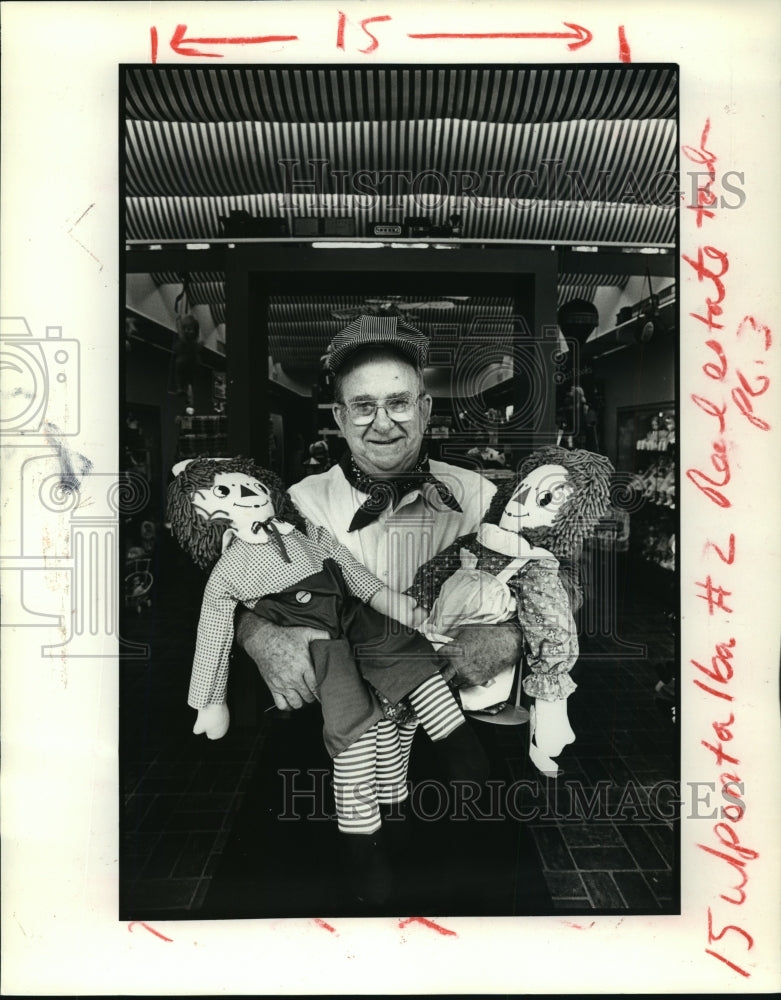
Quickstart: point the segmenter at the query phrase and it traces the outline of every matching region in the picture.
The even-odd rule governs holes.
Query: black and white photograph
[[[777,38],[781,12],[767,0],[713,10],[694,0],[637,3],[271,0],[222,4],[0,2],[3,29],[0,215],[0,587],[3,996],[769,994],[781,988],[778,828],[780,607],[778,254],[773,225],[781,206]]]
[[[120,666],[121,908],[123,919],[375,916],[418,912],[470,916],[678,912],[679,650],[678,519],[677,66],[618,66],[121,66],[124,311],[122,471],[148,480],[147,503],[121,523],[123,639],[133,647]]]

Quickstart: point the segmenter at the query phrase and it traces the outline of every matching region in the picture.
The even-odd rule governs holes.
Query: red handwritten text
[[[406,37],[413,41],[448,41],[452,42],[498,40],[564,40],[570,52],[592,43],[593,33],[581,25],[564,22],[563,27],[568,30],[534,31],[512,30],[480,31],[476,32],[464,31],[406,32]],[[187,37],[187,24],[177,24],[168,42],[171,52],[180,57],[218,59],[223,57],[223,52],[212,50],[225,46],[243,46],[300,41],[298,34],[241,35],[237,36]],[[363,55],[370,55],[380,47],[381,38],[368,26],[393,20],[390,14],[370,16],[353,23],[341,9],[337,14],[335,46],[340,51],[347,49],[347,29],[352,27],[361,44],[354,48]],[[631,56],[623,24],[618,27],[619,41],[619,57],[622,62],[631,62]],[[150,32],[151,63],[157,63],[159,44],[159,28],[151,25]]]
[[[365,55],[375,51],[379,46],[379,40],[373,33],[368,30],[367,25],[373,23],[391,21],[391,15],[380,15],[365,18],[360,21],[359,28],[370,40],[369,44],[364,48],[357,50]],[[345,30],[348,23],[347,17],[343,12],[339,11],[337,31],[337,36],[336,47],[341,50],[345,50]]]
[[[314,922],[321,928],[326,930],[331,933],[337,933],[336,928],[321,918],[314,918]]]
[[[744,785],[737,770],[741,763],[736,754],[727,752],[724,745],[732,742],[734,735],[735,714],[730,710],[726,718],[720,715],[712,724],[715,740],[702,739],[701,744],[714,755],[714,760],[720,771],[719,777],[723,797],[728,803],[721,808],[721,821],[714,825],[713,832],[717,841],[716,845],[701,843],[697,845],[703,852],[724,862],[738,874],[738,881],[727,891],[720,894],[721,900],[738,906],[744,904],[749,876],[746,868],[747,862],[759,858],[759,852],[742,844],[735,825],[741,821],[747,810],[742,796]],[[733,658],[737,640],[733,636],[724,642],[717,643],[709,666],[692,659],[693,666],[719,688],[694,677],[693,681],[701,689],[718,698],[733,702],[733,695],[726,690],[734,674]],[[753,937],[741,927],[729,924],[718,933],[713,932],[713,913],[708,907],[708,945],[720,941],[730,930],[742,936],[750,949],[753,945]],[[750,973],[713,948],[705,948],[706,953],[718,959],[739,974],[748,977]]]
[[[566,46],[572,51],[590,43],[593,37],[591,32],[579,25],[564,22],[564,26],[572,30],[568,32],[461,32],[408,33],[409,38],[419,40],[445,40],[449,39],[468,40],[519,39],[575,39]]]
[[[746,423],[761,433],[770,427],[760,404],[771,385],[765,370],[766,355],[773,343],[770,329],[750,315],[744,316],[732,337],[723,332],[729,261],[728,252],[707,242],[682,258],[704,288],[704,307],[689,314],[707,332],[703,342],[705,356],[701,370],[709,389],[689,395],[692,403],[714,421],[709,465],[686,469],[686,477],[715,507],[726,512],[732,508],[733,468],[730,453],[738,429],[732,426]],[[738,729],[738,701],[730,686],[736,672],[735,654],[739,642],[734,635],[715,644],[709,661],[690,660],[696,674],[690,679],[700,692],[713,699],[714,711],[708,736],[700,739],[700,746],[712,754],[725,803],[713,828],[714,840],[696,845],[703,853],[727,865],[733,880],[727,889],[719,893],[719,899],[736,907],[746,902],[749,879],[748,863],[757,859],[760,852],[742,842],[737,827],[746,813],[740,758],[736,736]],[[707,567],[695,582],[696,596],[705,603],[709,620],[718,613],[720,621],[733,614],[731,570],[738,550],[735,532],[727,531],[727,546],[707,538],[703,546],[704,556],[713,551],[719,560],[720,579]],[[705,181],[699,184],[693,206],[697,230],[717,216],[718,199],[714,191],[716,154],[709,146],[711,123],[708,118],[702,130],[698,147],[683,145],[684,156],[704,168],[693,175]],[[750,977],[750,971],[739,963],[742,954],[735,949],[752,950],[755,940],[744,927],[724,922],[719,930],[713,908],[708,906],[706,953],[743,977]]]
[[[173,940],[153,928],[143,921],[131,921],[128,925],[128,931],[132,933],[134,926],[138,924],[143,927],[152,934],[166,942],[172,942]]]
[[[699,147],[683,146],[682,150],[684,154],[690,161],[705,166],[706,170],[702,172],[695,172],[694,177],[708,177],[707,182],[703,185],[698,185],[693,205],[686,206],[696,213],[696,225],[700,229],[704,218],[713,219],[715,213],[709,209],[717,203],[717,197],[712,188],[716,178],[715,168],[716,156],[705,147],[710,131],[710,120],[707,118],[701,134]]]
[[[223,53],[208,51],[193,46],[244,46],[271,43],[280,43],[298,41],[298,35],[269,35],[221,37],[186,37],[187,29],[187,24],[177,24],[169,42],[170,49],[177,55],[200,58],[224,58]],[[154,26],[150,29],[151,41],[151,61],[156,64],[158,49],[158,29]]]
[[[399,927],[402,929],[412,923],[419,923],[445,936],[457,936],[456,932],[450,929],[446,928],[427,918],[423,917],[408,917],[399,921]]]
[[[721,560],[728,565],[732,565],[735,558],[735,537],[734,533],[730,533],[728,541],[728,547],[727,554],[715,543],[709,539],[706,543],[705,549],[711,548],[715,550]]]
[[[631,62],[631,54],[629,45],[626,36],[624,25],[619,25],[618,29],[619,45],[619,60],[624,63],[628,63]]]

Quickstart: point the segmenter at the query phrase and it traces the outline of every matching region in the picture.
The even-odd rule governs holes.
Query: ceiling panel
[[[224,225],[231,213],[243,213],[256,226],[251,235],[299,235],[296,220],[318,219],[322,237],[344,237],[372,237],[371,224],[423,216],[434,228],[433,237],[612,247],[674,248],[677,229],[677,72],[674,66],[431,66],[189,66],[131,67],[124,72],[126,240],[196,242],[250,235]],[[281,357],[317,359],[340,322],[332,313],[360,305],[345,296],[333,301],[276,297],[269,313],[271,343]],[[510,305],[496,301],[450,302],[447,310],[415,306],[413,300],[396,297],[393,306],[425,324],[450,322],[451,332],[466,329],[476,308],[500,322]],[[226,323],[223,275],[204,272],[190,276],[189,303],[209,307],[215,324]],[[626,287],[626,274],[574,274],[559,276],[558,305],[577,297],[592,300],[600,286]],[[158,274],[157,284],[181,285],[180,275]],[[311,188],[293,186],[312,179]]]
[[[674,67],[468,67],[265,67],[187,68],[156,66],[128,69],[126,79],[126,116],[130,119],[192,122],[237,121],[315,122],[332,121],[402,121],[425,117],[523,123],[577,119],[644,118],[675,118],[678,82]]]
[[[400,193],[464,196],[473,203],[496,197],[643,202],[674,205],[675,123],[668,119],[552,122],[539,125],[439,119],[393,122],[346,122],[309,124],[249,122],[195,123],[132,121],[127,122],[126,155],[127,193],[132,196],[268,194],[274,192],[292,194],[306,183],[314,194]]]

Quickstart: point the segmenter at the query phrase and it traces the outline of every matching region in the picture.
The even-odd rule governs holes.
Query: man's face
[[[200,515],[206,519],[223,518],[230,520],[239,537],[246,541],[256,541],[260,523],[275,515],[275,511],[271,496],[265,485],[252,477],[238,472],[216,474],[211,487],[193,493],[193,502]]]
[[[338,406],[334,408],[335,419],[359,468],[369,474],[395,474],[411,469],[416,462],[430,414],[432,403],[430,396],[424,394],[415,404],[411,419],[402,421],[393,419],[383,407],[377,409],[372,423],[356,426],[346,408]],[[361,363],[344,378],[342,389],[344,403],[354,403],[362,401],[380,401],[406,396],[416,401],[421,392],[418,375],[414,369],[400,360],[385,358]]]
[[[507,505],[499,523],[499,527],[509,531],[520,533],[531,528],[550,527],[564,505],[573,493],[567,471],[560,465],[551,464],[538,467],[529,472],[520,485]]]

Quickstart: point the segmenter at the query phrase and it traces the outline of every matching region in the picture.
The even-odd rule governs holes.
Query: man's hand
[[[515,623],[498,625],[464,625],[453,632],[453,643],[440,648],[439,653],[449,659],[449,664],[442,673],[445,679],[452,682],[458,687],[484,684],[504,669],[516,665],[520,660],[523,648],[522,632]]]
[[[284,710],[301,708],[304,702],[311,703],[317,698],[317,688],[314,670],[309,651],[309,644],[312,639],[329,639],[328,633],[321,630],[304,627],[278,626],[258,617],[248,610],[238,615],[236,639],[238,643],[254,661],[271,693],[277,708]]]

